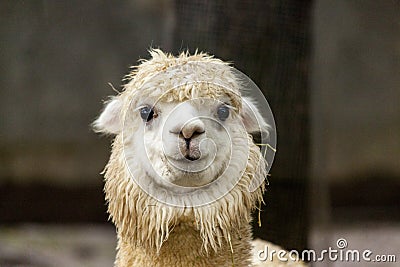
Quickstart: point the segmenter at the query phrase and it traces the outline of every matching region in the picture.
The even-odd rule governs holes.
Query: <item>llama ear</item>
[[[240,115],[242,121],[248,133],[253,135],[253,138],[260,136],[268,137],[270,128],[270,126],[264,119],[255,104],[255,101],[247,97],[243,97],[242,108]]]
[[[108,134],[117,134],[121,131],[122,127],[120,116],[122,108],[122,100],[118,97],[112,97],[109,101],[105,102],[105,107],[99,117],[94,121],[92,125],[95,132],[103,133]]]

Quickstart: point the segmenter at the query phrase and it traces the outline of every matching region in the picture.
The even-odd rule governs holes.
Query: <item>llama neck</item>
[[[231,242],[226,242],[219,248],[217,252],[211,251],[207,254],[204,250],[199,231],[194,228],[190,223],[179,223],[172,231],[167,241],[163,244],[159,253],[155,251],[132,245],[121,236],[119,238],[119,248],[115,265],[117,267],[140,266],[219,266],[249,266],[251,255],[251,247],[250,243],[251,237],[251,230],[249,225],[241,228],[237,234],[231,236]]]

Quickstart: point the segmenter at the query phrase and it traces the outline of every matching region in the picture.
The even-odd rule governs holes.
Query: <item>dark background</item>
[[[303,249],[319,243],[313,234],[321,229],[335,229],[336,225],[351,224],[361,229],[365,223],[398,223],[400,219],[399,205],[400,175],[400,108],[400,20],[398,3],[394,1],[277,1],[169,1],[165,0],[99,1],[4,1],[0,2],[0,223],[8,227],[42,223],[46,225],[105,224],[109,228],[102,190],[103,182],[100,173],[109,156],[110,140],[93,134],[89,126],[102,108],[102,101],[114,93],[108,83],[120,89],[122,78],[139,58],[148,58],[147,49],[157,47],[176,54],[181,51],[199,49],[231,62],[256,82],[265,95],[275,116],[278,137],[277,154],[271,171],[270,184],[265,195],[266,205],[262,209],[262,227],[254,226],[256,236],[272,241],[289,249]]]

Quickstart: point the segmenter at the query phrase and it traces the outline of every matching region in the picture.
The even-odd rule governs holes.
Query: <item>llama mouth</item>
[[[180,151],[180,153],[177,153],[173,155],[166,155],[167,158],[175,162],[191,164],[191,162],[198,162],[204,160],[206,157],[207,159],[207,154],[203,154],[198,150],[187,150],[185,151]]]
[[[186,159],[191,161],[195,161],[200,159],[200,156],[194,156],[186,155],[185,157]]]
[[[189,153],[185,155],[181,155],[178,157],[173,157],[175,158],[168,157],[168,160],[171,166],[174,169],[180,173],[188,174],[189,173],[193,174],[196,173],[201,173],[207,169],[209,167],[210,163],[208,159],[208,157],[205,157],[200,155],[196,155],[190,154]]]
[[[181,157],[177,158],[169,158],[175,162],[181,163],[185,163],[192,164],[189,162],[193,162],[193,163],[202,161],[205,157],[201,157],[201,156],[186,154],[188,155],[181,155]]]

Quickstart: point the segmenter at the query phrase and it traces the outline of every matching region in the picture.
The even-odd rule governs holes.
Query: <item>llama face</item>
[[[183,55],[179,58],[168,57],[155,53],[152,60],[143,62],[128,78],[129,82],[124,86],[124,91],[107,103],[104,110],[94,123],[95,131],[117,135],[118,147],[122,141],[122,149],[114,149],[113,153],[125,166],[134,182],[144,191],[162,202],[184,207],[204,205],[220,198],[232,189],[241,179],[244,172],[252,169],[257,175],[252,174],[252,182],[248,189],[252,193],[265,180],[258,167],[264,165],[264,159],[248,134],[269,132],[270,128],[253,101],[241,95],[258,89],[249,78],[220,60],[210,58],[203,54],[192,56]],[[260,100],[264,97],[259,92]]]
[[[231,105],[228,98],[215,99],[209,98],[198,98],[181,102],[171,102],[155,101],[150,104],[141,104],[137,107],[132,109],[133,113],[131,117],[136,117],[131,120],[132,125],[126,122],[124,133],[130,129],[134,129],[133,125],[137,125],[133,140],[127,138],[125,145],[125,153],[137,155],[131,161],[127,161],[128,165],[131,164],[130,168],[134,168],[139,162],[156,182],[164,186],[196,187],[206,185],[219,177],[229,168],[233,150],[240,151],[246,155],[248,147],[248,140],[247,133],[236,108]],[[241,165],[245,166],[247,156],[243,156],[244,161]]]

